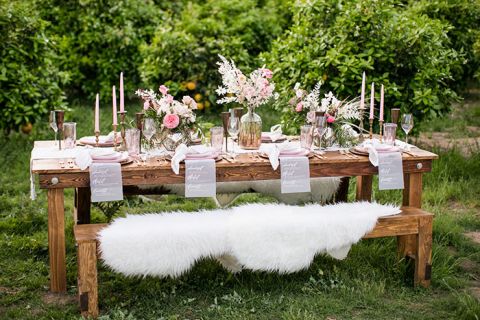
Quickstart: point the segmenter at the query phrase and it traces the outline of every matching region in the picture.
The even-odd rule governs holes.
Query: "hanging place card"
[[[378,162],[379,180],[379,189],[382,190],[403,189],[404,187],[403,173],[402,156],[401,152],[391,152],[389,153],[378,153],[378,157],[379,163]]]
[[[216,176],[215,159],[206,159],[204,160],[185,160],[185,197],[212,197],[216,196]]]
[[[123,200],[123,189],[122,182],[121,165],[118,163],[92,163],[89,170],[90,176],[91,200],[93,202],[97,202],[114,201]]]
[[[280,157],[281,181],[281,193],[294,193],[309,192],[311,191],[310,184],[309,159],[306,157]]]

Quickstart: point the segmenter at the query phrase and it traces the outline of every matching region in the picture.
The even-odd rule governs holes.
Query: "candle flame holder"
[[[120,127],[121,125],[120,131],[122,140],[120,146],[116,149],[119,151],[127,151],[126,141],[125,136],[125,119],[126,111],[119,111],[118,113],[120,116]]]

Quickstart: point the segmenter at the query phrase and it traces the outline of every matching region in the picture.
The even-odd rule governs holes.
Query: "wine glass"
[[[156,132],[156,127],[155,120],[151,118],[146,118],[145,120],[144,118],[143,128],[142,132],[147,141],[150,146],[151,143],[151,139]]]
[[[317,142],[318,140],[318,146],[320,150],[321,148],[321,140],[327,129],[327,116],[319,116],[315,118],[315,121],[314,125],[315,127],[314,134],[316,137]]]
[[[410,113],[406,114],[403,114],[401,124],[402,128],[406,135],[406,143],[408,147],[408,135],[409,133],[412,129],[414,124],[413,115]]]
[[[235,157],[236,156],[235,151],[235,140],[236,140],[239,133],[239,118],[237,117],[230,117],[228,124],[227,130],[229,134],[232,138],[233,142],[233,157]]]
[[[52,129],[53,129],[55,137],[55,145],[57,145],[57,138],[58,128],[56,120],[56,112],[54,111],[50,111],[49,118],[49,124]]]

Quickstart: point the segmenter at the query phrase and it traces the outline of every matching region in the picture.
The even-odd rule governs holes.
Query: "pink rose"
[[[169,89],[165,85],[161,85],[159,88],[159,90],[162,94],[163,95],[167,95]]]
[[[273,72],[271,70],[264,68],[261,69],[262,75],[262,77],[267,78],[272,78],[273,74]]]
[[[297,112],[301,112],[303,109],[303,104],[304,103],[300,102],[296,105],[295,111]]]
[[[185,96],[182,98],[182,102],[186,105],[189,106],[193,109],[197,109],[197,105],[196,101],[189,96]]]
[[[168,94],[166,97],[166,101],[169,105],[170,104],[172,103],[174,99],[173,100],[173,96]]]
[[[150,105],[149,101],[145,101],[143,106],[144,108],[144,110],[148,110],[150,106]]]
[[[329,115],[327,118],[327,123],[332,123],[336,120],[335,119],[334,117]]]
[[[173,129],[177,127],[179,124],[180,120],[177,114],[168,114],[164,116],[163,122],[164,126],[169,129]]]

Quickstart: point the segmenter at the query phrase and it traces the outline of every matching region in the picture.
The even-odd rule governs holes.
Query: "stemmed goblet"
[[[57,144],[57,137],[58,129],[56,119],[56,112],[54,111],[50,111],[49,118],[49,124],[51,128],[52,128],[54,132],[55,142],[55,147]]]
[[[413,115],[411,113],[407,113],[402,115],[402,119],[401,124],[402,128],[406,135],[406,143],[408,147],[408,135],[411,130],[412,130],[414,123],[413,119]]]
[[[234,117],[230,116],[227,129],[229,134],[232,138],[233,143],[233,147],[232,156],[235,157],[236,157],[235,148],[235,140],[237,139],[239,132],[239,127],[240,121],[239,123],[239,118],[235,116]]]
[[[315,118],[314,129],[314,135],[318,144],[319,150],[321,150],[321,140],[327,129],[327,116],[320,116]]]
[[[143,135],[147,141],[147,142],[150,147],[151,143],[151,140],[153,136],[156,132],[157,131],[156,128],[155,120],[151,118],[146,118],[145,120],[144,118],[143,128],[142,133],[143,131]],[[148,152],[147,150],[146,157],[148,157]],[[146,160],[145,158],[144,162]]]

